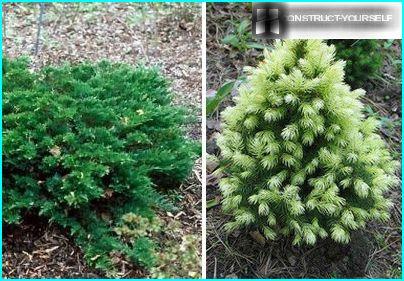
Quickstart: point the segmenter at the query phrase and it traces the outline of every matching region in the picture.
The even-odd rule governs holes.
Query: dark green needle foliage
[[[383,61],[382,47],[379,40],[329,40],[336,48],[336,58],[346,61],[345,74],[346,72],[346,82],[353,87],[364,87],[366,82],[373,78],[373,79],[380,73]]]
[[[398,181],[394,174],[397,164],[391,157],[377,131],[376,121],[363,115],[363,105],[359,99],[365,92],[360,89],[352,91],[344,82],[344,62],[334,59],[335,48],[317,40],[287,40],[277,42],[274,51],[265,53],[265,60],[256,68],[248,68],[249,77],[246,83],[240,87],[240,93],[236,100],[236,105],[223,111],[223,132],[218,141],[221,150],[222,162],[219,172],[228,176],[221,179],[220,185],[223,195],[223,206],[225,211],[233,215],[233,220],[226,225],[229,230],[250,227],[259,229],[265,237],[271,240],[283,235],[292,237],[294,244],[315,244],[318,238],[330,237],[337,242],[346,243],[350,241],[350,232],[365,226],[366,222],[373,219],[388,220],[391,202],[383,194]]]
[[[153,217],[155,208],[160,208],[164,199],[155,183],[163,183],[165,188],[181,181],[187,176],[199,151],[199,146],[184,136],[183,125],[192,120],[184,109],[172,106],[168,82],[156,69],[103,62],[96,64],[84,63],[73,66],[47,67],[37,72],[28,71],[27,60],[3,60],[3,221],[12,224],[20,223],[26,212],[34,212],[69,229],[83,249],[88,262],[101,269],[112,270],[114,266],[111,257],[116,253],[123,254],[142,266],[152,266],[153,257],[147,256],[154,244],[145,237],[129,246],[121,241],[113,229],[123,214],[130,212],[146,217]]]

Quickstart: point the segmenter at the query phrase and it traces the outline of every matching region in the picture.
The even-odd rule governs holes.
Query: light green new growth
[[[234,219],[226,225],[229,231],[246,227],[257,227],[267,239],[274,239],[279,235],[292,235],[294,244],[313,244],[320,238],[330,237],[337,242],[346,243],[350,241],[350,231],[365,226],[366,221],[375,219],[384,221],[388,219],[391,202],[383,196],[384,192],[397,183],[394,173],[398,163],[393,161],[382,140],[375,132],[378,125],[374,119],[364,117],[360,98],[365,92],[361,89],[351,91],[349,86],[343,83],[345,62],[334,60],[335,48],[319,40],[288,40],[276,42],[273,52],[264,52],[265,58],[257,68],[248,68],[249,79],[240,88],[240,95],[235,99],[236,105],[223,111],[224,130],[218,141],[223,159],[220,172],[229,175],[220,181],[224,210],[232,214]]]
[[[198,245],[200,241],[197,235],[189,234],[184,234],[180,222],[176,220],[163,220],[157,217],[150,219],[145,218],[132,213],[127,213],[122,218],[121,226],[115,228],[115,231],[122,239],[130,244],[138,244],[140,243],[149,247],[135,247],[136,255],[144,258],[143,262],[153,265],[150,269],[150,277],[155,279],[168,278],[201,278],[200,256],[198,250]]]

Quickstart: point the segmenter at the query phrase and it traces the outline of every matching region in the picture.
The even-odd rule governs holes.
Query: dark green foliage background
[[[153,263],[153,257],[147,256],[147,248],[154,244],[146,237],[131,247],[118,239],[113,230],[124,213],[131,212],[152,218],[155,208],[162,207],[165,197],[157,190],[156,182],[165,183],[165,188],[181,181],[187,176],[201,148],[195,142],[184,137],[183,125],[193,120],[185,109],[172,106],[168,81],[155,69],[102,62],[97,64],[85,63],[73,66],[47,67],[35,73],[28,70],[28,61],[24,59],[3,61],[3,220],[8,223],[19,223],[27,211],[37,213],[67,228],[75,235],[77,243],[83,248],[88,261],[99,268],[110,271],[114,268],[109,254],[116,252],[123,253],[137,263],[151,267]]]
[[[336,59],[340,59],[346,61],[345,71],[346,73],[345,79],[348,84],[355,88],[358,87],[364,87],[366,82],[375,77],[380,73],[383,62],[383,56],[381,42],[381,40],[330,40],[328,41],[336,47]]]

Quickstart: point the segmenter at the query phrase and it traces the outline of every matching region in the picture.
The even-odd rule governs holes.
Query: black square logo
[[[252,32],[253,36],[262,38],[277,39],[282,38],[285,32],[286,24],[286,19],[284,14],[285,10],[285,6],[281,3],[253,3],[252,20]]]

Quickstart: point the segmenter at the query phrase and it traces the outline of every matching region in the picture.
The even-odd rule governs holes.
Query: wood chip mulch
[[[197,123],[189,126],[186,132],[194,140],[201,140],[201,99],[202,95],[201,52],[202,33],[201,28],[201,3],[46,3],[44,7],[43,22],[39,39],[37,41],[38,22],[40,7],[38,3],[10,3],[3,5],[3,56],[12,58],[24,55],[30,58],[34,69],[49,64],[60,64],[66,61],[73,63],[86,60],[97,61],[105,59],[133,64],[141,63],[150,66],[158,66],[171,81],[174,103],[188,108],[197,118]],[[81,252],[67,232],[56,225],[50,225],[45,221],[41,221],[36,217],[30,217],[19,227],[3,226],[3,277],[14,278],[96,278],[105,277],[102,273],[86,266]],[[178,193],[182,199],[178,213],[160,215],[181,220],[184,234],[201,235],[201,162],[199,158],[188,180],[180,186]],[[145,277],[145,273],[138,269],[124,264],[120,276],[127,278]],[[38,54],[34,53],[38,44]]]

